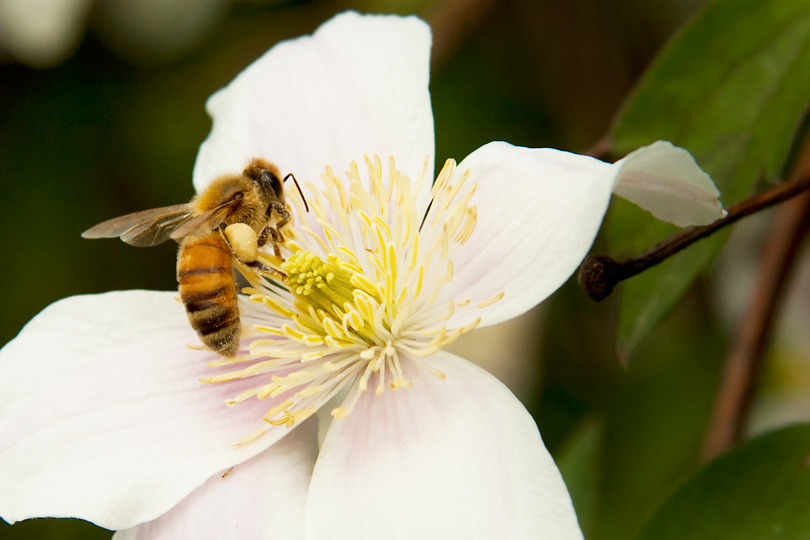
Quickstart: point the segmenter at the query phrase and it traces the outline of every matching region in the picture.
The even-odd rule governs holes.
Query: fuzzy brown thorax
[[[191,203],[195,213],[200,214],[218,207],[224,206],[215,212],[211,219],[212,225],[217,226],[221,223],[228,225],[235,223],[244,223],[248,225],[258,233],[264,228],[268,220],[267,209],[271,200],[257,183],[243,175],[232,175],[218,178],[204,191],[194,198]],[[232,203],[223,206],[227,201]]]

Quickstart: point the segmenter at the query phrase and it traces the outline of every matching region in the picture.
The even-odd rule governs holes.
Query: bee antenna
[[[289,173],[284,177],[283,182],[286,182],[288,178],[292,178],[300,194],[304,204],[306,212],[309,212],[308,204],[304,195],[297,180],[293,174],[294,173]]]

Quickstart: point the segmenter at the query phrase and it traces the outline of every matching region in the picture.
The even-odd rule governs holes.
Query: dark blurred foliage
[[[353,7],[366,11],[416,12],[434,25],[437,45],[432,80],[438,163],[451,156],[459,160],[489,140],[505,140],[522,146],[548,146],[583,152],[603,135],[627,91],[664,42],[698,6],[698,0],[537,2],[533,0],[474,0],[365,2],[326,1],[276,3],[244,2],[231,4],[205,38],[182,58],[149,62],[148,56],[128,61],[110,50],[91,26],[74,55],[58,67],[41,71],[15,64],[0,65],[0,183],[0,224],[5,254],[0,276],[3,305],[0,344],[10,341],[27,321],[49,304],[70,295],[136,288],[169,290],[174,288],[175,246],[139,250],[117,241],[83,241],[78,234],[93,224],[124,213],[186,201],[192,196],[191,173],[197,149],[211,126],[204,109],[205,99],[276,42],[312,31],[334,13]],[[527,401],[553,454],[566,465],[574,462],[564,453],[576,447],[590,457],[584,482],[569,482],[588,539],[631,539],[674,485],[695,466],[700,440],[706,423],[724,344],[702,293],[693,293],[635,356],[629,371],[620,366],[614,353],[615,303],[593,304],[570,282],[547,303],[546,325],[526,340],[542,338],[541,373],[535,397]],[[106,538],[110,533],[78,521],[35,520],[10,527],[0,522],[0,538]],[[582,469],[562,466],[568,480]],[[45,343],[37,354],[60,354]]]

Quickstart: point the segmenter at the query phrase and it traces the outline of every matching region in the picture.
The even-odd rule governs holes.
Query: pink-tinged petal
[[[312,419],[270,448],[257,456],[228,470],[216,474],[177,505],[156,520],[116,533],[112,540],[176,540],[180,539],[215,540],[234,538],[272,540],[304,540],[304,507],[310,478],[317,453],[316,420]]]
[[[666,141],[657,141],[651,145],[639,148],[614,164],[616,186],[614,193],[646,209],[657,218],[682,227],[708,224],[727,215],[719,201],[719,192],[709,175],[702,171],[689,152]]]
[[[417,539],[486,539],[523,540],[528,538],[561,540],[582,538],[570,498],[555,463],[545,448],[534,421],[520,402],[492,375],[464,360],[443,351],[424,359],[447,375],[443,380],[431,374],[429,370],[415,366],[411,358],[404,359],[404,368],[414,387],[404,390],[387,390],[379,397],[371,390],[362,394],[350,417],[332,422],[314,469],[306,511],[307,540]]]
[[[469,170],[469,178],[464,186],[465,191],[477,183],[477,189],[470,204],[477,206],[477,224],[471,237],[453,256],[454,270],[453,280],[443,288],[439,303],[471,299],[473,303],[485,302],[502,294],[502,298],[480,310],[460,310],[450,321],[450,326],[466,325],[471,317],[482,316],[480,326],[491,325],[521,314],[545,299],[573,274],[590,248],[600,226],[611,196],[611,165],[593,158],[552,149],[530,149],[494,141],[478,149],[460,163],[454,176],[459,177]]]
[[[369,15],[347,12],[335,17],[320,27],[314,34],[278,44],[236,77],[228,86],[211,96],[206,106],[214,121],[211,133],[201,146],[194,169],[194,184],[198,192],[219,175],[240,171],[251,157],[263,157],[276,163],[283,175],[293,171],[299,182],[318,184],[327,164],[340,176],[354,159],[362,166],[363,154],[377,154],[384,160],[394,155],[399,170],[415,180],[427,161],[428,176],[432,173],[434,149],[433,119],[428,89],[430,30],[424,22],[414,17]],[[423,187],[429,193],[429,178]]]
[[[201,383],[198,379],[219,373],[206,365],[217,357],[213,352],[190,349],[186,344],[199,344],[175,293],[129,291],[67,298],[46,308],[0,351],[0,487],[0,516],[10,522],[37,516],[79,517],[112,529],[126,528],[157,518],[217,472],[255,456],[288,430],[281,429],[244,446],[231,446],[265,424],[261,419],[274,400],[249,400],[229,409],[224,402],[255,384],[250,379],[215,385]]]

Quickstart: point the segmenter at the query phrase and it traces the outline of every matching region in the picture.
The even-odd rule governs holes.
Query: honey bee
[[[254,157],[242,173],[219,177],[188,203],[140,211],[105,221],[83,232],[83,238],[119,238],[130,245],[142,247],[156,246],[172,238],[180,243],[177,264],[177,277],[180,295],[192,327],[206,346],[222,356],[234,356],[239,346],[241,326],[237,300],[237,287],[233,270],[233,264],[243,264],[266,275],[284,278],[282,273],[258,261],[257,248],[271,242],[276,255],[280,258],[279,244],[284,242],[280,230],[291,218],[285,204],[283,185],[276,165]],[[300,193],[300,187],[291,173],[284,180],[292,176]]]

